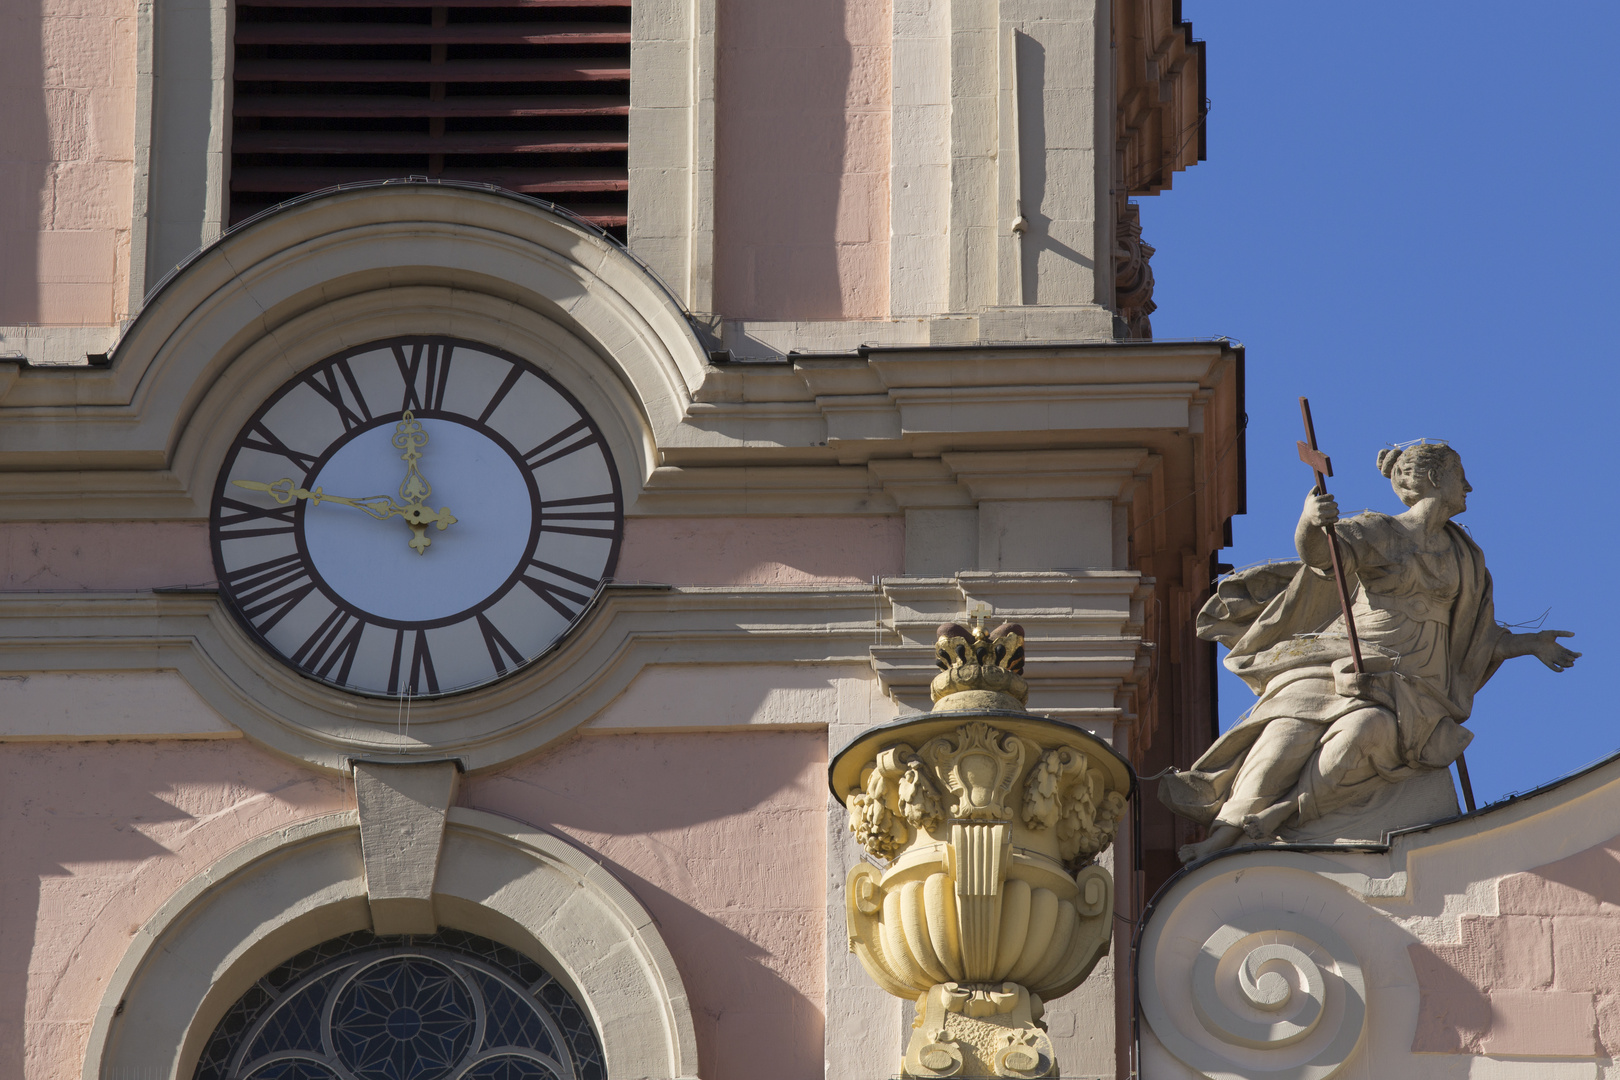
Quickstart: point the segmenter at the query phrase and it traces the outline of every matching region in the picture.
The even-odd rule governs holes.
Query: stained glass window
[[[605,1070],[600,1043],[585,1013],[567,989],[532,959],[498,942],[448,929],[436,935],[380,937],[363,931],[325,942],[292,958],[256,982],[223,1017],[204,1050],[193,1080],[604,1080]]]

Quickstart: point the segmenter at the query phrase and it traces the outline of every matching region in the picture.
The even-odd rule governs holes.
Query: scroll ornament
[[[851,871],[846,885],[850,945],[871,977],[888,992],[918,1002],[918,1021],[901,1069],[909,1077],[978,1076],[1045,1077],[1058,1075],[1052,1044],[1040,1022],[1044,1003],[1076,988],[1108,950],[1112,932],[1114,880],[1095,860],[1114,839],[1131,784],[1129,766],[1084,730],[1027,713],[1022,627],[1006,624],[990,634],[950,623],[940,628],[934,711],[861,737],[834,760],[830,777],[848,809],[851,832],[870,856],[888,863],[887,870],[863,861]]]

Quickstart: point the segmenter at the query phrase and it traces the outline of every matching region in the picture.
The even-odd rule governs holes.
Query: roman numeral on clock
[[[439,693],[439,687],[426,634],[423,630],[408,631],[401,629],[396,631],[392,660],[387,689],[388,695],[399,695],[407,693],[411,695]],[[404,653],[408,637],[411,642],[412,648],[408,669],[403,669],[405,660]],[[405,678],[403,687],[400,680],[403,674]]]
[[[596,443],[599,437],[592,428],[588,420],[581,419],[540,444],[524,455],[525,464],[532,470],[538,470],[559,459],[573,454]]]
[[[244,448],[282,456],[306,472],[314,466],[318,456],[291,449],[273,432],[261,422],[253,426],[240,443]]]
[[[542,501],[540,512],[540,528],[542,533],[548,532],[611,539],[616,536],[615,527],[597,523],[616,523],[618,519],[618,499],[613,493],[601,495]]]
[[[589,593],[582,593],[547,580],[534,571],[541,571],[593,589],[596,583],[584,576],[532,557],[521,579],[522,583],[561,615],[570,621],[578,615],[590,598]]]
[[[331,677],[332,681],[342,684],[347,682],[366,623],[340,608],[335,608],[332,612],[291,656],[292,661],[324,679]]]
[[[243,615],[262,633],[268,632],[311,593],[316,587],[301,556],[294,554],[239,569],[226,575],[226,582],[231,588]]]
[[[496,627],[482,612],[475,616],[477,624],[488,649],[491,661],[497,675],[504,675],[508,669],[506,659],[510,659],[514,666],[522,663],[524,659],[522,654]]]
[[[337,412],[346,432],[372,419],[372,414],[347,359],[340,359],[313,371],[304,382],[331,405]]]
[[[223,539],[239,539],[282,534],[291,535],[295,526],[295,506],[256,506],[229,498],[223,498],[218,501],[221,511],[217,520]],[[253,529],[235,527],[261,521],[275,524]]]
[[[392,350],[404,385],[404,391],[401,408],[405,410],[437,410],[442,408],[448,384],[453,346],[430,343],[418,343],[411,346],[408,357],[404,346],[394,346]]]

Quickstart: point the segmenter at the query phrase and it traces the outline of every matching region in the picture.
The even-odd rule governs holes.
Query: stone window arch
[[[109,983],[91,1030],[81,1080],[195,1080],[222,1023],[263,977],[294,958],[337,941],[374,941],[357,813],[343,811],[262,836],[226,856],[177,891],[139,931]],[[580,1068],[579,1080],[612,1076],[691,1080],[698,1075],[695,1029],[680,975],[648,912],[588,853],[552,834],[485,812],[450,808],[432,902],[439,926],[433,947],[488,941],[506,962],[524,956],[557,981],[582,1011],[601,1048],[599,1073]],[[496,1070],[491,1077],[469,1070],[463,1057],[455,1069],[439,1070],[435,1080],[551,1080],[543,1074]],[[241,1080],[328,1080],[288,1069],[256,1069]],[[359,1080],[395,1080],[384,1071]],[[398,1080],[430,1080],[421,1070]]]

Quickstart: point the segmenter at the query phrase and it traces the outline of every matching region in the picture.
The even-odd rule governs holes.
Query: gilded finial
[[[1020,624],[1006,623],[987,633],[984,628],[985,610],[974,611],[971,621],[977,624],[971,629],[958,623],[942,624],[937,631],[936,662],[941,671],[930,684],[935,711],[965,711],[969,710],[1022,711],[1027,703],[1028,685],[1022,674],[1024,662],[1024,629]]]

